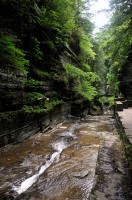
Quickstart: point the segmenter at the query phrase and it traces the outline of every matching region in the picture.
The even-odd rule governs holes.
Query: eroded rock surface
[[[80,200],[97,199],[101,200],[106,199],[120,199],[124,200],[128,199],[128,194],[124,186],[124,180],[128,180],[126,174],[127,170],[124,165],[124,154],[122,144],[118,134],[117,133],[115,128],[114,121],[111,117],[103,116],[95,116],[93,117],[89,117],[84,120],[71,120],[63,123],[54,129],[43,134],[39,133],[29,138],[25,141],[16,145],[9,145],[1,148],[0,153],[0,199],[35,200],[39,200],[43,199],[48,200]]]

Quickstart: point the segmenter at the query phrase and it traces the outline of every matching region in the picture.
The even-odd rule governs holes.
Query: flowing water
[[[86,200],[90,199],[93,200],[104,200],[108,199],[113,200],[125,200],[130,199],[127,192],[124,182],[127,178],[126,169],[124,164],[125,158],[122,143],[118,134],[115,128],[114,119],[110,116],[93,116],[95,117],[88,116],[88,118],[84,120],[70,120],[59,125],[55,128],[43,134],[39,133],[31,137],[25,141],[16,145],[8,145],[0,149],[0,200],[14,199],[19,200]]]

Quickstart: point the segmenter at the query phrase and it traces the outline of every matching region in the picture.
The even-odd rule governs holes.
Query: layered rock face
[[[27,76],[23,74],[23,73],[18,70],[12,68],[6,67],[8,68],[0,68],[0,94],[1,92],[0,99],[0,111],[10,111],[17,110],[22,106],[23,102],[23,84],[26,80],[27,78]]]
[[[0,68],[0,125],[0,147],[5,145],[9,143],[17,143],[22,141],[30,136],[35,134],[38,132],[44,132],[48,129],[53,128],[57,124],[65,120],[70,114],[74,115],[78,117],[82,117],[88,114],[88,103],[83,100],[76,99],[71,91],[71,85],[65,85],[60,74],[56,79],[55,77],[47,78],[41,78],[41,84],[37,88],[27,84],[28,80],[28,75],[26,75],[22,72],[14,68],[2,68],[2,65]],[[61,100],[62,98],[63,102],[60,104],[56,105],[51,109],[39,113],[38,111],[35,112],[31,110],[25,112],[23,108],[25,105],[33,109],[42,104],[46,102],[50,102],[54,96],[55,91]],[[65,63],[73,63],[77,62],[77,58],[70,48],[67,48],[68,55],[64,54],[60,56],[57,67],[56,67],[54,72],[57,76],[57,72],[62,73],[63,78],[63,67]],[[33,94],[36,92],[41,92],[41,94],[44,94],[45,98],[37,98],[34,100],[28,98],[28,94]],[[32,74],[33,80],[39,80],[35,73],[32,72]]]
[[[0,147],[10,143],[16,143],[21,142],[30,136],[31,136],[37,133],[38,132],[44,132],[47,130],[52,128],[57,124],[64,121],[68,116],[70,111],[70,104],[66,103],[64,105],[60,105],[55,107],[54,110],[53,110],[48,113],[43,115],[44,116],[37,115],[37,114],[33,116],[29,115],[25,115],[19,111],[15,112],[10,112],[10,117],[9,115],[7,116],[11,118],[9,119],[11,120],[3,120],[1,125],[0,134]]]
[[[70,111],[70,103],[64,103],[59,105],[55,105],[52,109],[50,108],[46,110],[46,112],[39,113],[31,112],[24,112],[23,108],[24,105],[34,108],[33,106],[39,106],[47,100],[48,103],[49,98],[45,99],[41,98],[31,99],[27,98],[29,94],[33,94],[41,91],[41,94],[47,95],[51,100],[53,89],[53,81],[47,79],[41,80],[41,85],[37,89],[31,85],[27,85],[28,77],[23,73],[19,70],[12,68],[6,67],[8,68],[2,68],[2,65],[0,68],[0,125],[0,146],[3,146],[9,143],[16,142],[14,143],[20,142],[26,138],[40,131],[44,132],[46,130],[56,124],[63,121],[68,115]],[[33,80],[37,80],[36,76]]]
[[[123,68],[122,73],[120,74],[122,74],[120,78],[120,90],[124,96],[127,100],[132,100],[132,55],[129,55],[128,60],[124,67]]]

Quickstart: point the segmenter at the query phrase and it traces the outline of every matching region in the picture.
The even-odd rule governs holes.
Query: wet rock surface
[[[58,125],[56,128],[45,133],[39,133],[29,138],[25,141],[16,145],[9,145],[0,149],[0,200],[4,199],[29,200],[85,200],[89,199],[94,200],[94,199],[101,200],[105,199],[116,200],[116,199],[123,200],[129,199],[129,196],[124,183],[128,181],[127,173],[127,169],[124,163],[125,157],[121,140],[120,139],[115,128],[114,120],[109,116],[99,116],[89,117],[84,120],[73,120],[73,119]],[[128,184],[126,188],[130,188]]]
[[[97,179],[96,184],[92,191],[90,195],[90,200],[128,200],[132,199],[131,192],[132,191],[130,178],[131,176],[129,172],[129,168],[126,163],[126,159],[125,155],[122,141],[121,141],[117,132],[115,128],[114,131],[110,132],[106,135],[105,136],[103,141],[100,147],[98,158],[98,162],[96,172]]]

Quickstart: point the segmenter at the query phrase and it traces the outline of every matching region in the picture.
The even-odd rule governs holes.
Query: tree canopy
[[[111,0],[112,18],[111,16],[110,24],[106,26],[102,32],[100,32],[98,36],[100,41],[102,42],[102,47],[104,51],[105,55],[105,60],[106,66],[108,71],[107,76],[108,83],[108,87],[112,89],[112,91],[116,93],[118,91],[119,81],[119,76],[122,71],[122,68],[127,61],[129,55],[131,54],[132,50],[132,6],[130,1],[120,0]]]
[[[21,108],[23,107],[29,111],[28,106],[33,106],[33,102],[36,102],[37,99],[44,99],[37,106],[43,111],[47,106],[46,98],[48,98],[57,102],[70,98],[82,98],[91,102],[99,95],[103,95],[106,91],[106,84],[112,94],[118,91],[119,77],[123,66],[132,50],[132,5],[131,1],[119,0],[110,0],[112,16],[110,24],[108,25],[94,37],[92,32],[95,25],[90,20],[89,4],[88,0],[18,0],[1,0],[0,15],[0,60],[1,68],[12,69],[13,71],[17,70],[26,75],[26,79],[21,82],[22,88]],[[50,82],[52,86],[50,92],[43,88],[46,81]],[[52,103],[48,105],[56,105]]]

